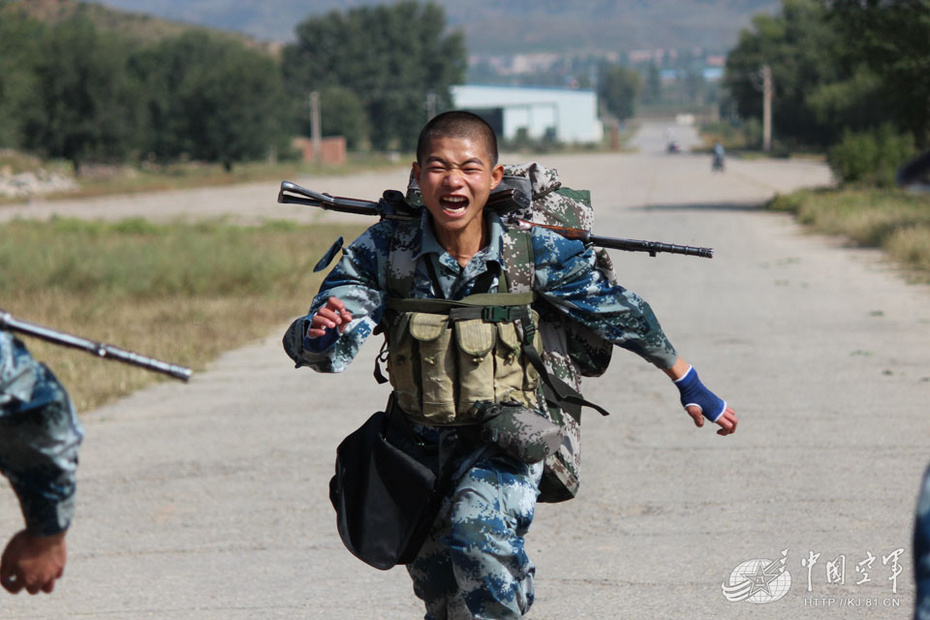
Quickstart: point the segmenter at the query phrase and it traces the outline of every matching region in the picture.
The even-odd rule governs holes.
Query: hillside
[[[142,42],[155,41],[180,34],[185,31],[195,28],[212,31],[214,35],[233,37],[251,46],[266,49],[277,47],[269,41],[260,40],[241,31],[213,27],[209,24],[183,20],[109,5],[102,3],[84,2],[73,0],[0,0],[0,11],[21,11],[30,16],[49,23],[55,23],[78,14],[85,16],[101,29],[118,32],[127,38]]]
[[[446,9],[450,26],[465,31],[471,53],[485,55],[539,52],[569,53],[622,52],[646,48],[702,48],[723,53],[735,44],[740,30],[748,26],[753,13],[777,10],[781,2],[770,0],[664,0],[658,3],[642,0],[472,0],[435,0]],[[90,0],[97,4],[172,20],[243,33],[267,42],[286,42],[293,38],[295,25],[312,15],[382,2],[387,0],[188,0]]]

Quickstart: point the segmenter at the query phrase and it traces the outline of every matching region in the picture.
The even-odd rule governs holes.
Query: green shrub
[[[912,136],[908,134],[900,134],[890,125],[886,124],[875,130],[856,133],[847,130],[842,140],[829,151],[828,160],[835,175],[843,184],[871,185],[881,187],[893,187],[897,169],[916,153]]]

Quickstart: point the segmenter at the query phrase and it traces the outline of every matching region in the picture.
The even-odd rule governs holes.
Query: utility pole
[[[437,111],[437,94],[431,91],[427,93],[426,107],[427,115],[427,122],[432,119],[436,115]]]
[[[313,155],[314,163],[320,164],[322,158],[321,117],[319,92],[313,90],[310,94],[311,126],[311,137],[313,149]]]
[[[763,103],[763,152],[771,152],[772,128],[772,109],[773,87],[770,65],[766,64],[761,68],[762,81]]]

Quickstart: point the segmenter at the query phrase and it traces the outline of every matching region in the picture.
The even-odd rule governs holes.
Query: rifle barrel
[[[696,247],[658,242],[616,238],[593,235],[588,230],[535,223],[521,218],[510,218],[509,223],[527,231],[533,227],[540,227],[552,230],[569,239],[578,240],[600,247],[629,251],[648,252],[653,258],[659,253],[666,253],[713,258],[713,248]]]
[[[54,344],[79,349],[101,358],[111,359],[167,375],[173,378],[187,382],[193,374],[191,369],[152,358],[111,345],[93,341],[43,326],[14,318],[10,313],[0,310],[0,328],[20,333],[38,338]]]
[[[666,253],[709,258],[713,258],[713,248],[697,247],[659,242],[628,239],[621,239],[589,235],[588,240],[596,246],[627,251],[635,251],[646,252],[655,257],[657,253]]]

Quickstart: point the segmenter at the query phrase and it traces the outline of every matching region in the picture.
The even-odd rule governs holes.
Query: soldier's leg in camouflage
[[[533,519],[542,465],[529,466],[503,454],[496,454],[479,462],[460,482],[453,497],[450,517],[451,529],[447,543],[450,550],[454,574],[460,595],[453,602],[464,603],[463,617],[505,619],[520,618],[529,610],[534,598],[533,582],[535,567],[525,552],[523,539]]]
[[[434,526],[418,557],[407,568],[413,580],[415,593],[426,605],[426,620],[460,620],[478,618],[510,619],[523,617],[533,602],[533,579],[535,568],[525,553],[523,539],[533,518],[542,464],[526,465],[497,451],[493,456],[484,457],[460,480],[451,496],[443,504]]]
[[[424,601],[426,608],[425,620],[448,620],[448,602],[455,594],[457,589],[449,549],[443,541],[448,537],[451,501],[448,497],[444,502],[433,526],[416,559],[406,567],[413,581],[414,591],[417,597]]]

